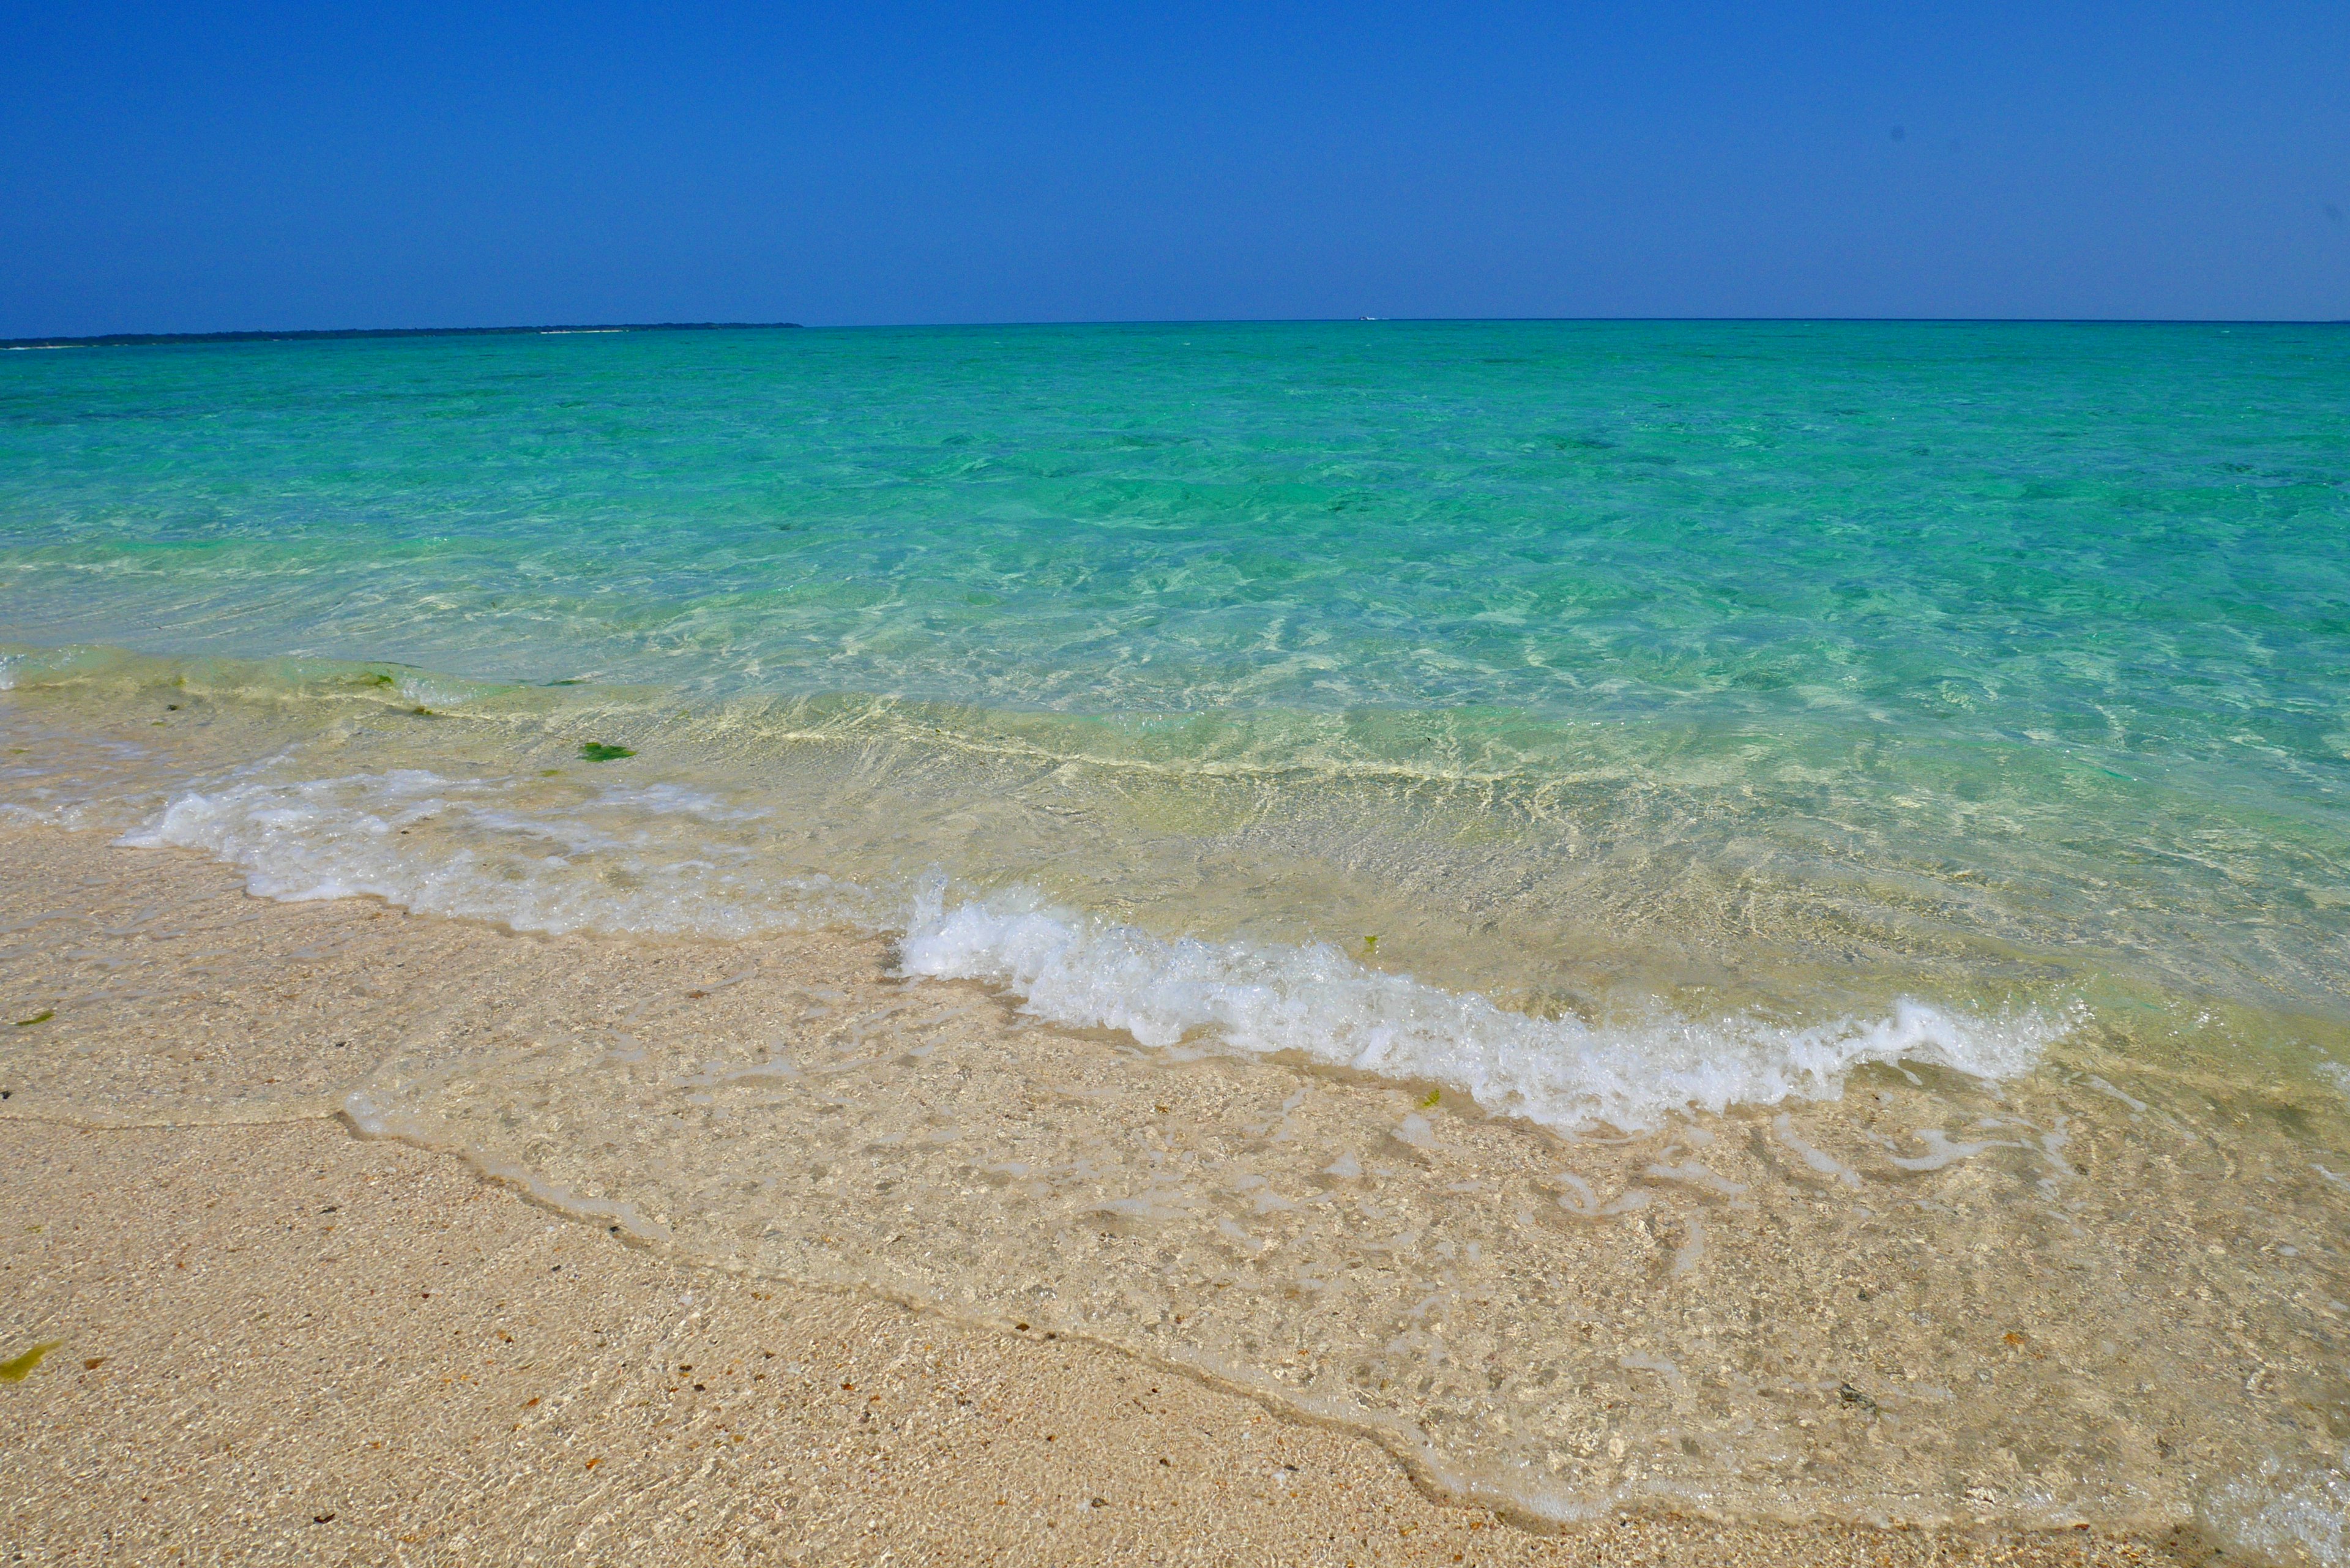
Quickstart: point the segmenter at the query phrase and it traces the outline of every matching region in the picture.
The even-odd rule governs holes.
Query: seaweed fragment
[[[29,1017],[15,1021],[14,1027],[22,1028],[36,1025],[48,1021],[55,1016],[54,1009],[42,1011]]]
[[[593,763],[601,763],[630,757],[636,754],[631,749],[619,745],[596,742],[591,742],[581,744],[578,754],[582,760]]]
[[[62,1341],[38,1342],[19,1355],[0,1364],[0,1381],[11,1383],[20,1382],[36,1368],[47,1355],[61,1345]]]

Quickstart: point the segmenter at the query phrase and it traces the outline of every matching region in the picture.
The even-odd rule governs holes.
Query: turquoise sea
[[[2060,1087],[2299,1176],[2192,1202],[2285,1202],[2306,1287],[2269,1289],[2315,1380],[2257,1418],[2303,1433],[2225,1450],[2282,1467],[2260,1500],[2213,1504],[2210,1480],[2179,1481],[2217,1536],[2287,1560],[2342,1563],[2350,1382],[2340,1376],[2350,1097],[2350,328],[2216,325],[1365,322],[529,335],[93,348],[0,353],[0,795],[15,812],[218,855],[273,897],[364,896],[524,929],[729,941],[824,924],[888,938],[908,974],[984,981],[1054,1025],[1423,1084],[1555,1139],[1677,1128],[1832,1102],[1858,1074]],[[2139,1476],[2078,1516],[2119,1518]],[[2022,1502],[1984,1517],[2073,1518]]]

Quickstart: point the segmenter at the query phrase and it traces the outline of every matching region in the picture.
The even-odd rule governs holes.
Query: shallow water
[[[1381,1431],[1451,1481],[1554,1514],[1657,1500],[1742,1512],[2044,1523],[2178,1521],[2288,1562],[2345,1563],[2344,1203],[2350,1187],[2350,334],[2327,328],[1385,324],[430,340],[77,351],[0,363],[3,799],[17,814],[207,852],[276,898],[359,896],[527,930],[740,947],[828,930],[876,945],[861,973],[631,1044],[511,1020],[464,1071],[391,1054],[342,1084],[355,1116],[630,1212],[690,1254],[1098,1334]],[[1024,1006],[973,1022],[964,981]]]

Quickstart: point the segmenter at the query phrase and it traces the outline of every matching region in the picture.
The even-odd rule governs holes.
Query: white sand
[[[882,1301],[695,1270],[538,1207],[442,1157],[358,1137],[316,1096],[221,1105],[205,1125],[88,1127],[57,1120],[55,1097],[14,1095],[0,1106],[0,1358],[52,1339],[58,1348],[0,1395],[0,1530],[14,1561],[585,1562],[1877,1563],[2203,1562],[2199,1543],[2065,1536],[1989,1538],[1639,1518],[1541,1533],[1428,1493],[1381,1448],[1094,1345],[964,1325]],[[276,1062],[294,1077],[336,1006],[253,950],[205,960],[206,1006],[156,1007],[143,1048],[193,1055],[227,1043],[244,1063]],[[0,876],[100,913],[153,897],[159,877],[217,899],[242,899],[228,874],[188,857],[136,856],[47,828],[0,834]],[[99,924],[57,921],[9,933],[0,971],[9,1005],[66,961],[88,962]],[[385,944],[515,941],[426,919],[378,922]],[[348,926],[352,906],[259,906],[273,925]]]

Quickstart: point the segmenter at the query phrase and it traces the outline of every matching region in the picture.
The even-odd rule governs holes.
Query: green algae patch
[[[34,1026],[48,1021],[55,1016],[54,1010],[44,1010],[29,1017],[15,1021],[14,1027],[22,1028]]]
[[[601,763],[630,757],[636,754],[631,749],[619,745],[591,742],[581,745],[578,754],[582,760],[593,763]]]
[[[18,1355],[0,1364],[0,1381],[11,1383],[20,1382],[36,1367],[48,1354],[61,1345],[62,1341],[38,1342]]]
[[[1440,1104],[1441,1096],[1441,1090],[1431,1090],[1419,1103],[1422,1108],[1428,1108],[1436,1106]]]

